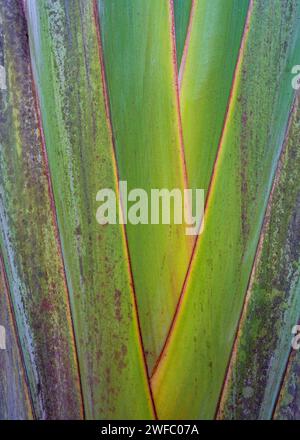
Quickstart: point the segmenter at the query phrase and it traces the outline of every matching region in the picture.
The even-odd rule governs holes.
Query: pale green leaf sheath
[[[251,2],[244,34],[242,41],[228,113],[211,184],[205,217],[204,232],[199,238],[195,254],[183,292],[179,309],[173,328],[152,381],[154,395],[159,418],[213,418],[215,413],[235,335],[256,251],[264,214],[279,156],[283,143],[293,97],[290,71],[300,57],[300,29],[298,23],[300,4],[293,0],[287,2],[259,0]]]
[[[266,216],[266,223],[263,229],[250,285],[247,294],[247,299],[235,347],[222,402],[219,417],[233,419],[270,419],[272,414],[291,347],[292,329],[300,317],[300,157],[300,115],[299,100],[297,99],[290,120],[290,126],[286,136],[285,147],[279,162]]]
[[[26,2],[34,73],[37,86],[47,150],[53,185],[57,214],[71,302],[78,353],[86,417],[90,419],[148,419],[154,417],[139,334],[123,227],[118,224],[102,226],[96,222],[96,213],[100,203],[96,201],[96,193],[103,188],[110,188],[117,192],[117,178],[109,125],[105,109],[105,88],[101,68],[101,55],[96,4],[91,1],[44,0]]]
[[[180,69],[180,100],[186,163],[188,175],[188,181],[191,188],[202,188],[207,192],[225,117],[236,64],[249,3],[248,0],[196,0],[192,12],[190,34],[187,38],[185,50]]]
[[[177,78],[174,42],[173,37],[172,2],[157,0],[99,0],[99,6],[101,31],[115,145],[120,178],[128,182],[128,191],[134,188],[142,188],[148,193],[150,206],[150,189],[169,189],[184,189],[184,170],[177,93]],[[144,345],[147,357],[150,372],[164,343],[176,306],[187,267],[191,249],[191,240],[185,234],[185,224],[175,225],[171,208],[171,224],[141,224],[135,225],[128,223],[127,232]]]
[[[195,0],[174,0],[174,10],[176,43],[177,66],[179,70],[183,53],[187,35],[193,3],[195,3]]]
[[[42,136],[32,80],[27,29],[21,2],[16,0],[0,0],[0,60],[6,74],[1,76],[0,105],[0,238],[19,337],[30,388],[35,416],[40,419],[77,419],[82,417],[82,405],[77,364],[67,291],[49,184],[47,163],[44,153]],[[13,388],[9,392],[13,399]]]
[[[7,284],[2,256],[0,255],[0,346],[0,420],[17,420],[32,419],[33,415],[30,401],[29,392],[26,381],[26,374],[24,369],[22,356],[17,333]]]

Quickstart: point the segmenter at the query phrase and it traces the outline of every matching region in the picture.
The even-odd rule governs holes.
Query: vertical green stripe
[[[70,294],[78,352],[86,415],[88,419],[111,419],[152,418],[151,402],[139,339],[123,231],[120,225],[100,226],[95,219],[99,204],[96,200],[97,192],[104,187],[116,190],[113,151],[105,109],[99,49],[92,1],[43,0],[38,2],[27,2],[32,58],[40,103],[50,168]]]
[[[153,0],[146,2],[142,0],[100,0],[99,5],[104,57],[117,159],[120,178],[128,182],[128,191],[134,188],[140,188],[146,191],[149,198],[149,223],[150,221],[150,189],[184,189],[183,165],[176,91],[176,76],[172,34],[172,19],[169,1]],[[143,338],[150,372],[161,350],[171,322],[185,275],[191,247],[189,237],[185,237],[185,225],[175,225],[171,208],[171,225],[151,224],[126,225]]]

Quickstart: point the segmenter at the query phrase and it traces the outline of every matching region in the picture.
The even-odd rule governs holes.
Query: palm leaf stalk
[[[283,377],[291,348],[291,330],[300,317],[299,288],[299,279],[299,220],[300,180],[298,176],[300,167],[299,158],[299,100],[297,96],[290,119],[290,123],[285,138],[285,143],[279,163],[270,197],[260,240],[239,329],[239,335],[235,347],[224,393],[224,400],[219,408],[221,418],[270,418],[274,409],[275,400],[280,389],[280,382],[275,378]]]

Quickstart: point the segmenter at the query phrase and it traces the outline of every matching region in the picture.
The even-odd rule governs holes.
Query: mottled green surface
[[[94,14],[93,3],[84,1],[45,0],[37,2],[28,2],[27,8],[34,70],[41,106],[46,145],[54,191],[55,201],[70,294],[78,353],[86,417],[111,419],[152,418],[152,411],[145,368],[140,345],[124,236],[122,227],[118,225],[100,226],[96,220],[96,212],[99,204],[96,200],[96,193],[103,188],[117,189],[111,138],[105,111],[100,59],[100,47],[97,35],[97,25]]]
[[[175,33],[176,40],[176,44],[177,66],[179,70],[181,61],[185,43],[186,39],[191,10],[193,0],[174,0],[173,4],[174,4]]]
[[[23,367],[20,347],[17,339],[18,337],[16,332],[15,323],[13,319],[12,310],[6,283],[1,254],[0,257],[0,325],[5,328],[5,337],[6,349],[0,349],[0,420],[17,420],[32,419],[32,411],[29,398],[29,394],[25,375],[25,371]]]
[[[286,148],[281,158],[276,176],[273,193],[267,215],[267,224],[263,231],[263,241],[259,256],[256,264],[252,287],[249,292],[249,301],[240,330],[241,332],[236,349],[236,357],[228,378],[228,386],[222,407],[222,418],[239,419],[267,419],[271,417],[272,413],[291,346],[292,328],[298,321],[300,314],[300,292],[299,285],[300,263],[300,109],[297,99],[291,119],[290,127],[286,137]]]
[[[276,410],[273,418],[281,420],[300,420],[300,351],[293,350],[290,356],[285,378]]]
[[[189,45],[185,62],[181,69],[181,86],[180,97],[182,122],[189,186],[193,188],[203,188],[207,192],[225,118],[231,88],[247,12],[250,0],[202,0],[195,2]]]
[[[299,351],[291,350],[292,328],[300,319],[300,104],[292,87],[292,68],[300,61],[300,0],[0,0],[0,325],[6,328],[6,350],[0,349],[0,419],[152,419],[156,416],[153,399],[160,419],[295,419],[300,419]],[[204,230],[191,253],[193,238],[185,236],[185,225],[99,225],[96,220],[98,190],[109,187],[118,194],[118,179],[128,180],[128,190],[141,187],[150,195],[150,189],[196,187],[208,190]],[[190,32],[182,59],[188,24]],[[147,376],[155,371],[151,379],[153,398]]]
[[[161,362],[152,381],[158,416],[162,418],[213,418],[224,378],[251,270],[266,206],[279,155],[283,142],[293,96],[290,71],[300,57],[300,40],[298,19],[300,6],[298,1],[260,0],[254,2],[249,28],[233,92],[220,151],[210,192],[206,214],[204,231],[199,240],[180,310],[170,339]]]
[[[0,47],[1,59],[6,72],[6,89],[0,90],[0,210],[1,244],[18,327],[20,341],[24,356],[35,413],[38,418],[56,418],[61,419],[78,418],[82,416],[78,374],[65,280],[54,220],[47,176],[48,169],[43,152],[41,135],[34,97],[30,67],[28,39],[26,26],[20,2],[13,0],[1,0],[1,43]]]
[[[151,188],[184,189],[183,165],[181,154],[181,143],[176,91],[176,66],[172,35],[172,26],[170,2],[158,0],[147,2],[143,0],[99,0],[99,6],[105,64],[117,158],[120,178],[128,181],[128,189],[139,188],[146,190],[149,196]],[[166,336],[175,308],[186,271],[189,258],[191,241],[185,234],[185,225],[160,225],[127,224],[128,240],[145,350],[150,372],[159,354]]]

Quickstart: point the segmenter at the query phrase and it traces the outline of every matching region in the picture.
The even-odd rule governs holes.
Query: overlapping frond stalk
[[[221,0],[195,0],[192,13],[191,25],[180,70],[180,98],[183,133],[185,148],[185,156],[190,188],[203,188],[206,195],[209,186],[220,138],[224,122],[239,50],[249,4],[249,0],[230,0],[225,2]]]
[[[182,155],[182,139],[177,94],[177,74],[173,34],[172,2],[157,0],[146,2],[142,0],[99,0],[99,8],[106,74],[118,165],[120,178],[128,182],[128,191],[134,188],[143,188],[149,196],[151,189],[160,188],[184,190],[184,163]],[[175,225],[172,217],[170,225],[155,225],[149,224],[127,225],[128,240],[143,338],[149,369],[151,371],[164,342],[178,299],[188,263],[191,250],[191,239],[185,235],[185,224]]]
[[[32,419],[33,417],[30,395],[26,378],[26,373],[23,362],[23,356],[18,338],[18,332],[16,326],[13,309],[11,303],[2,255],[0,255],[0,320],[2,328],[4,332],[0,354],[0,420],[13,419],[11,420],[26,419]]]
[[[299,420],[300,416],[300,373],[299,375],[300,367],[299,369],[300,361],[300,353],[299,349],[291,351],[288,362],[285,375],[283,378],[282,387],[280,391],[279,398],[276,406],[274,409],[273,419],[284,420]]]
[[[14,311],[35,413],[38,418],[82,418],[82,407],[77,364],[68,300],[68,295],[56,226],[53,202],[48,177],[48,170],[31,72],[27,28],[21,2],[14,0],[1,0],[1,61],[5,70],[5,84],[1,83],[0,100],[1,111],[0,128],[0,204],[1,244]],[[1,356],[7,355],[5,350]]]
[[[215,412],[249,279],[275,170],[283,142],[293,96],[289,73],[300,55],[299,27],[297,21],[300,5],[294,1],[287,2],[251,1],[225,125],[208,198],[204,231],[200,238],[184,289],[180,309],[159,365],[152,381],[154,396],[159,418],[212,418]]]
[[[300,0],[0,0],[0,369],[0,418],[77,419],[210,419],[215,417],[229,419],[300,418],[299,353],[291,348],[291,329],[300,319],[300,151],[300,102],[291,85],[291,70],[300,61]],[[123,198],[124,213],[117,212],[117,224],[99,226],[96,219],[98,190],[107,188],[120,195],[119,179],[127,182],[127,190],[141,188],[149,198],[148,222],[151,218],[151,189],[182,190],[187,186],[206,190],[204,231],[198,238],[186,236],[185,224],[161,224],[118,224],[128,214]]]
[[[97,209],[96,194],[101,188],[110,188],[118,192],[115,162],[110,129],[105,107],[105,89],[103,73],[101,66],[101,52],[95,3],[83,1],[46,0],[41,2],[27,2],[27,7],[32,59],[39,100],[55,200],[59,228],[70,294],[80,369],[86,418],[153,418],[153,411],[141,346],[126,244],[123,227],[118,224],[100,227],[95,218]]]
[[[299,100],[297,97],[291,116],[284,147],[277,170],[270,198],[256,258],[238,334],[234,349],[223,398],[218,417],[236,419],[269,419],[272,414],[291,347],[291,330],[298,321],[300,314],[299,276],[300,266],[300,183],[299,175],[300,163]]]

